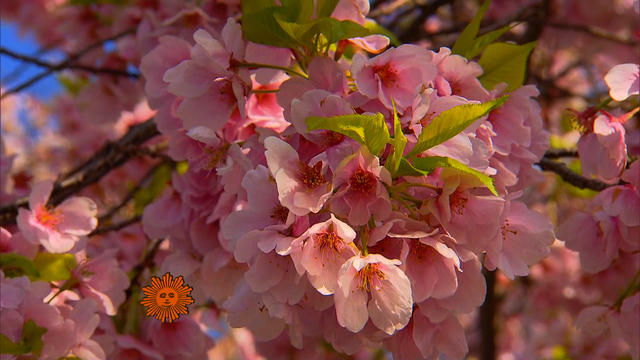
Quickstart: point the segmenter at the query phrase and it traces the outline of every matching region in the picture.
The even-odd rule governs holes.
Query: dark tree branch
[[[496,342],[495,338],[497,333],[495,326],[495,318],[497,305],[497,301],[495,291],[496,275],[496,271],[488,271],[483,269],[486,281],[486,295],[485,300],[480,309],[479,317],[480,323],[481,342],[480,357],[481,360],[496,360]]]
[[[91,51],[101,47],[108,41],[113,41],[130,34],[134,33],[135,29],[130,29],[113,36],[102,40],[88,46],[77,53],[66,57],[68,58],[55,66],[61,68],[67,68],[77,60]],[[18,93],[57,71],[54,69],[48,69],[43,72],[8,90],[1,95],[0,96],[0,100],[12,94]]]
[[[130,159],[138,154],[136,150],[139,145],[159,134],[159,133],[152,118],[142,123],[132,126],[124,136],[115,142],[108,142],[89,159],[76,169],[71,175],[67,176],[62,180],[55,183],[48,205],[52,206],[56,206],[70,196],[78,192],[87,186],[97,182],[104,176]],[[28,206],[28,198],[23,198],[11,204],[0,207],[0,226],[4,226],[15,223],[17,214],[19,208]]]
[[[560,176],[565,181],[576,187],[583,189],[589,189],[597,191],[601,191],[613,185],[609,184],[593,179],[586,178],[574,172],[562,163],[553,161],[547,157],[543,157],[537,164],[542,170],[554,172]]]
[[[544,154],[544,158],[551,159],[556,159],[566,157],[578,157],[578,153],[577,150],[573,149],[550,149]]]
[[[119,230],[140,221],[142,216],[141,215],[137,215],[133,217],[123,221],[103,226],[99,226],[92,232],[88,236],[100,235],[108,232],[115,231]]]
[[[133,78],[137,78],[140,76],[136,73],[132,73],[125,70],[106,68],[100,68],[79,64],[64,64],[64,62],[59,64],[52,64],[30,56],[16,53],[3,47],[0,47],[0,54],[4,54],[18,60],[36,65],[47,69],[50,71],[55,72],[69,69],[86,71],[95,74],[102,74],[118,76],[123,76]]]
[[[626,39],[598,28],[588,26],[584,25],[574,24],[561,23],[557,22],[548,22],[547,25],[554,28],[584,33],[591,36],[629,46],[637,46],[638,42],[631,39]]]

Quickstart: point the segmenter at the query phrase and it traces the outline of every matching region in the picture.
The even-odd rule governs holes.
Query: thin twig
[[[96,48],[102,47],[105,42],[116,40],[124,36],[134,33],[135,29],[129,29],[127,30],[108,38],[104,39],[92,44],[81,50],[78,53],[68,56],[67,59],[58,64],[58,68],[66,68],[77,60]],[[47,69],[43,72],[8,90],[0,95],[0,100],[8,96],[19,92],[29,87],[44,78],[58,70]]]
[[[118,76],[123,76],[133,78],[138,78],[140,74],[129,72],[125,70],[106,68],[98,68],[86,65],[78,64],[69,64],[65,65],[64,62],[59,64],[52,64],[30,56],[16,53],[3,47],[0,47],[0,54],[4,54],[20,61],[31,63],[38,66],[43,67],[53,72],[69,69],[86,71],[95,74],[102,74]]]
[[[87,236],[93,236],[102,234],[113,231],[116,231],[138,222],[141,220],[142,216],[137,214],[136,216],[120,222],[98,227],[92,232]]]
[[[565,181],[576,187],[583,189],[589,189],[597,191],[601,191],[613,185],[609,184],[593,179],[586,178],[574,172],[564,164],[559,162],[553,161],[549,158],[543,157],[537,164],[542,170],[554,172],[560,176]]]
[[[77,168],[74,174],[55,183],[48,205],[54,206],[59,204],[67,198],[83,189],[87,186],[97,182],[112,170],[123,164],[131,158],[137,155],[135,150],[135,145],[139,145],[159,134],[159,133],[152,118],[142,123],[132,126],[124,136],[115,142],[108,142],[90,158]],[[4,226],[15,223],[18,209],[28,205],[28,198],[23,198],[13,203],[0,207],[0,226]]]

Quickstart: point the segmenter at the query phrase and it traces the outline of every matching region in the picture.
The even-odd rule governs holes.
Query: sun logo
[[[152,316],[161,321],[170,323],[177,319],[182,314],[188,314],[188,310],[187,305],[193,304],[194,300],[190,295],[193,288],[185,284],[182,275],[175,278],[169,273],[165,273],[162,277],[152,276],[151,284],[142,288],[144,296],[140,302],[146,309],[146,316]]]

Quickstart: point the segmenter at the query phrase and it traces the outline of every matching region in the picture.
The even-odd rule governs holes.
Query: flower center
[[[325,177],[322,173],[322,162],[318,161],[313,167],[306,164],[307,163],[300,162],[300,171],[299,176],[300,180],[305,186],[309,190],[313,190],[323,184],[327,183],[327,179]]]
[[[229,148],[231,144],[226,144],[222,146],[217,148],[208,147],[210,146],[204,148],[204,152],[205,156],[204,166],[203,166],[205,170],[211,170],[217,167],[226,156]]]
[[[397,71],[389,63],[385,63],[387,64],[381,65],[373,66],[373,72],[377,74],[378,77],[382,83],[386,87],[392,87],[396,85],[397,80]]]
[[[62,217],[59,211],[55,210],[49,210],[44,207],[36,210],[36,218],[39,223],[46,227],[50,229],[55,230],[57,226],[61,221]]]
[[[518,232],[515,230],[511,230],[510,227],[510,223],[508,219],[505,219],[504,223],[501,228],[501,236],[503,241],[506,241],[508,234],[517,235]]]
[[[280,204],[279,204],[274,207],[274,208],[270,217],[275,220],[285,223],[287,219],[289,211],[288,209]]]
[[[340,134],[340,133],[328,130],[324,132],[325,145],[329,147],[336,145],[343,141],[344,137],[344,135]]]
[[[412,244],[412,251],[417,260],[422,261],[424,261],[432,257],[435,252],[435,250],[430,246],[426,245],[419,241],[413,241]]]
[[[332,251],[338,253],[342,252],[344,247],[342,238],[335,233],[331,227],[327,231],[315,234],[314,237],[316,241],[316,247],[318,247],[320,251]]]
[[[374,191],[377,184],[377,180],[376,176],[372,173],[361,168],[357,169],[349,179],[349,185],[351,189],[363,193],[370,193]]]
[[[378,290],[382,288],[382,281],[387,278],[380,268],[379,264],[368,264],[358,272],[356,276],[359,283],[359,288],[365,290],[369,292],[373,289],[374,290]]]
[[[451,211],[459,215],[463,215],[466,204],[468,202],[468,198],[464,195],[462,191],[457,190],[451,195],[450,200],[450,205]]]

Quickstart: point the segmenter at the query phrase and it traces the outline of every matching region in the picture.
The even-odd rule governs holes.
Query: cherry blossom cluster
[[[529,206],[544,178],[536,164],[549,148],[549,126],[541,115],[565,104],[540,108],[536,86],[485,85],[487,69],[446,47],[430,50],[424,44],[389,47],[389,39],[376,33],[323,45],[319,34],[312,49],[276,47],[249,41],[243,30],[241,1],[141,1],[125,5],[97,2],[84,6],[44,0],[1,4],[2,16],[30,27],[43,46],[56,46],[72,54],[92,46],[97,39],[116,37],[116,50],[97,48],[86,53],[81,62],[121,70],[132,64],[140,78],[62,73],[66,91],[46,107],[31,98],[26,105],[39,141],[33,142],[18,115],[7,117],[15,97],[4,99],[0,167],[2,205],[28,197],[28,205],[19,209],[14,224],[0,229],[1,336],[15,347],[0,356],[4,360],[27,354],[43,359],[94,359],[345,358],[369,359],[389,351],[395,359],[462,359],[477,343],[475,316],[487,293],[484,273],[498,270],[498,289],[505,289],[500,313],[504,322],[498,340],[504,358],[559,357],[557,348],[576,358],[639,357],[640,281],[639,277],[640,199],[639,131],[633,127],[640,76],[638,64],[616,65],[604,78],[612,99],[626,109],[606,111],[607,102],[570,115],[578,132],[576,145],[582,174],[608,186],[576,210],[572,202],[558,220],[557,242],[547,208]],[[165,152],[157,156],[172,166],[160,194],[142,209],[128,209],[143,221],[105,234],[95,234],[107,213],[157,159],[139,157],[118,168],[77,195],[56,202],[54,181],[106,142],[120,138],[130,126],[152,119],[162,136],[146,143]],[[190,314],[168,325],[144,316],[137,301],[142,283],[153,274],[180,274],[193,289]],[[421,146],[442,116],[455,110],[483,108],[489,109],[433,147]],[[349,20],[364,27],[370,25],[368,0],[340,0],[330,15],[333,20]],[[563,49],[577,43],[548,30],[536,51],[550,51],[552,74],[571,61]],[[622,33],[616,24],[584,11],[582,2],[560,1],[559,12]],[[599,71],[629,57],[629,49],[593,54]],[[566,81],[585,93],[595,86],[570,71]],[[510,9],[495,0],[488,16]],[[340,126],[349,119],[371,122]],[[55,126],[45,125],[47,115],[55,119]],[[111,214],[108,224],[124,217]],[[616,6],[626,9],[632,5],[619,1]],[[437,159],[436,166],[417,166]]]
[[[168,36],[140,62],[146,82],[145,89],[162,133],[170,137],[169,154],[179,161],[187,160],[190,166],[184,175],[174,174],[171,188],[144,211],[143,226],[149,237],[169,237],[173,252],[162,263],[161,270],[184,274],[187,282],[201,284],[195,302],[214,301],[226,314],[231,327],[248,327],[266,351],[274,351],[283,337],[300,350],[326,340],[337,351],[353,355],[368,343],[384,343],[398,359],[433,358],[442,353],[453,358],[463,358],[467,347],[459,316],[471,312],[484,301],[485,287],[481,268],[500,269],[510,277],[528,275],[528,266],[546,255],[554,238],[551,222],[516,199],[525,185],[536,177],[532,166],[548,147],[548,134],[543,129],[535,88],[525,87],[512,92],[505,104],[446,142],[430,149],[424,155],[448,156],[494,179],[500,196],[493,195],[474,176],[446,167],[424,176],[393,176],[383,165],[390,157],[373,155],[371,150],[345,135],[327,130],[310,130],[305,120],[312,116],[324,117],[381,112],[391,125],[395,104],[402,130],[408,141],[407,153],[417,141],[423,127],[443,111],[464,104],[476,104],[498,98],[502,90],[486,91],[477,79],[483,69],[445,48],[435,52],[413,45],[403,45],[370,57],[357,52],[351,63],[319,55],[309,60],[306,74],[287,76],[277,69],[294,61],[291,52],[245,42],[238,23],[230,18],[218,35],[198,29],[189,40]],[[273,52],[279,61],[257,70],[241,64],[255,63],[250,54]]]

